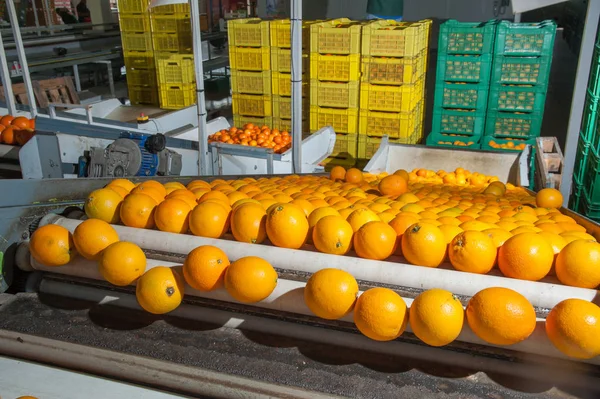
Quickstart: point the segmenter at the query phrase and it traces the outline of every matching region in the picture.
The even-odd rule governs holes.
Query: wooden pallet
[[[536,183],[537,189],[548,188],[554,188],[559,189],[561,183],[564,158],[556,137],[540,137],[535,139],[537,143],[536,162]]]

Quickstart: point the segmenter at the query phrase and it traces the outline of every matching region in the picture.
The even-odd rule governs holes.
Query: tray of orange
[[[393,341],[409,332],[430,346],[443,346],[460,341],[600,365],[600,308],[594,302],[600,282],[600,246],[596,224],[561,208],[563,197],[555,189],[544,189],[536,194],[493,176],[458,168],[453,171],[418,169],[375,174],[335,166],[329,175],[295,175],[234,179],[184,180],[162,183],[149,179],[137,184],[120,178],[89,194],[83,208],[89,219],[84,222],[50,214],[42,221],[30,240],[31,266],[42,271],[107,281],[117,286],[135,285],[138,304],[148,312],[162,314],[177,310],[184,294],[313,317],[315,322],[335,320],[354,328],[371,341]]]
[[[0,117],[0,144],[3,144],[17,146],[21,146],[28,142],[32,138],[35,133],[35,119],[29,119],[23,116],[14,117],[10,115],[5,115]]]
[[[260,147],[265,148],[272,148],[275,153],[281,154],[291,148],[291,134],[287,131],[282,131],[276,128],[271,128],[265,125],[259,126],[252,123],[247,123],[240,128],[234,127],[227,129],[223,129],[209,136],[208,142],[219,142],[229,144],[236,144],[244,146]]]

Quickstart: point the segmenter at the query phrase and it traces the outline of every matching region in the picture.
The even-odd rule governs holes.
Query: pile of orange
[[[497,149],[506,149],[511,150],[520,151],[524,150],[527,144],[525,140],[513,139],[515,140],[509,140],[505,142],[501,143],[497,143],[496,141],[492,140],[489,141],[488,144],[491,147]]]
[[[221,142],[223,143],[266,148],[272,148],[275,153],[283,153],[292,147],[291,139],[291,134],[286,131],[281,131],[275,128],[272,129],[265,125],[261,126],[257,126],[251,123],[247,123],[242,128],[232,127],[229,129],[224,129],[209,136],[208,142]]]
[[[23,145],[32,138],[35,133],[35,119],[29,119],[22,116],[14,117],[10,115],[6,115],[1,117],[0,118],[0,143],[5,144],[22,146]]]

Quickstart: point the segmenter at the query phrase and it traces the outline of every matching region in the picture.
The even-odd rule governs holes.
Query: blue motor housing
[[[152,151],[156,150],[150,146],[150,138],[154,136],[135,133],[131,133],[127,132],[120,135],[120,139],[129,139],[136,143],[140,153],[140,162],[138,171],[134,174],[137,176],[155,176],[159,165],[159,158],[157,152],[150,152],[148,148],[149,146]]]

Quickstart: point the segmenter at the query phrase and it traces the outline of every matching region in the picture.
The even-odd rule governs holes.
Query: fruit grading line
[[[59,268],[44,267],[29,256],[28,239],[38,227],[53,223],[73,231],[85,216],[80,207],[90,192],[107,184],[111,179],[4,180],[0,185],[0,232],[3,258],[0,287],[5,302],[0,308],[0,355],[23,359],[192,396],[240,397],[317,397],[321,396],[443,398],[456,394],[469,398],[492,397],[515,398],[524,396],[519,391],[535,392],[549,398],[581,392],[599,397],[600,358],[578,361],[567,358],[552,346],[543,330],[545,317],[553,306],[566,298],[597,300],[597,291],[560,285],[552,276],[538,282],[509,279],[497,275],[478,275],[454,271],[450,267],[428,268],[414,266],[397,257],[379,261],[317,253],[308,246],[296,250],[217,239],[115,226],[121,240],[133,242],[143,248],[148,259],[148,267],[181,265],[186,255],[198,245],[216,245],[233,260],[246,256],[260,256],[278,269],[278,285],[268,299],[248,306],[235,301],[222,290],[205,293],[186,287],[184,304],[164,318],[140,312],[133,287],[117,288],[104,283],[95,263],[79,258]],[[408,332],[391,342],[374,342],[356,332],[351,315],[333,322],[314,317],[303,301],[303,287],[311,274],[327,266],[348,271],[358,280],[361,291],[376,285],[395,289],[409,305],[420,292],[434,287],[453,291],[464,305],[476,292],[488,287],[508,287],[522,293],[532,304],[537,312],[538,328],[528,339],[510,347],[493,346],[477,338],[466,325],[456,342],[442,348],[427,347]],[[485,153],[393,145],[383,147],[366,168],[388,172],[400,167],[409,167],[414,157],[407,157],[403,150],[437,163],[433,166],[449,170],[461,165],[474,170],[480,166],[507,181],[517,184],[520,167],[519,154],[507,154],[494,162]],[[600,238],[600,226],[565,210],[594,235]],[[189,182],[191,177],[155,177],[154,180]]]

